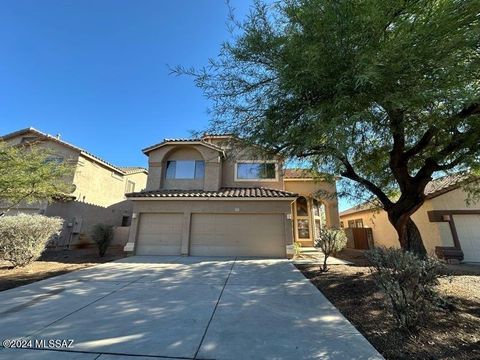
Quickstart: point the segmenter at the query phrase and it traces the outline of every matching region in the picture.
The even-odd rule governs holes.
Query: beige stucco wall
[[[135,173],[124,175],[125,179],[125,189],[127,180],[132,180],[135,184],[134,192],[135,191],[136,192],[140,191],[145,190],[147,181],[147,174],[144,172],[139,172]]]
[[[428,253],[433,254],[436,246],[454,246],[450,228],[448,222],[430,222],[428,216],[428,211],[435,210],[451,210],[478,209],[480,206],[479,202],[467,205],[465,201],[467,194],[461,189],[456,189],[426,201],[425,203],[412,217],[420,231],[423,241]],[[345,227],[348,227],[348,220],[358,219],[362,219],[365,227],[371,227],[373,232],[374,240],[375,244],[379,246],[394,247],[399,247],[398,237],[395,230],[389,221],[386,211],[363,211],[353,214],[340,216],[340,220],[343,221]]]
[[[132,221],[128,244],[132,247],[136,240],[138,229],[138,222],[141,213],[182,213],[184,217],[183,233],[182,238],[182,254],[188,254],[190,243],[190,233],[191,215],[198,213],[239,214],[264,213],[269,214],[282,214],[285,220],[284,225],[285,240],[286,244],[292,244],[292,225],[290,220],[287,215],[290,214],[291,204],[291,200],[184,200],[134,200],[134,211],[135,217]]]
[[[65,203],[58,202],[50,204],[45,211],[45,216],[58,216],[65,219],[64,227],[58,240],[58,246],[64,246],[69,245],[73,248],[92,245],[91,235],[94,225],[101,223],[114,226],[121,226],[123,216],[131,216],[133,206],[131,201],[125,200],[107,207],[90,204],[85,202],[73,201]]]
[[[77,165],[73,182],[76,188],[73,194],[79,201],[103,206],[107,206],[124,199],[125,184],[122,174],[106,168],[80,155]]]
[[[431,202],[433,210],[457,210],[476,209],[480,209],[480,201],[473,202],[467,205],[466,200],[468,195],[463,189],[459,188],[429,200]]]

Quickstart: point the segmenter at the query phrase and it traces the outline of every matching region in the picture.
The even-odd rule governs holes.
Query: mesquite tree
[[[357,189],[368,190],[379,201],[397,232],[402,248],[424,256],[425,250],[419,231],[410,216],[425,202],[424,188],[438,173],[462,170],[477,171],[479,167],[480,142],[480,28],[479,24],[480,0],[289,0],[270,4],[257,1],[244,21],[231,18],[232,40],[223,44],[220,54],[203,69],[175,68],[175,73],[194,75],[196,84],[212,102],[212,118],[211,129],[235,134],[254,143],[276,150],[288,157],[307,159],[318,169],[341,175],[355,184]]]

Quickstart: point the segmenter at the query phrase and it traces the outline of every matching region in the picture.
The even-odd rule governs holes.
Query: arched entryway
[[[301,196],[297,198],[294,204],[293,212],[294,216],[294,239],[304,246],[314,246],[314,241],[318,236],[321,229],[327,225],[326,220],[326,209],[325,204],[321,201],[312,197]]]

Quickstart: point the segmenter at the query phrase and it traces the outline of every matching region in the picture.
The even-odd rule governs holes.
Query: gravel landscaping
[[[449,310],[439,310],[434,316],[430,324],[417,335],[407,338],[402,337],[395,329],[393,319],[385,310],[383,296],[377,289],[370,275],[370,271],[362,255],[358,253],[346,253],[338,256],[355,263],[351,265],[331,265],[328,273],[320,273],[318,265],[296,265],[304,274],[355,326],[378,350],[387,359],[480,359],[480,267],[471,266],[467,267],[457,266],[450,268],[450,276],[440,279],[439,291],[451,304]]]
[[[77,249],[75,250],[61,250],[57,251],[49,250],[43,253],[40,259],[24,267],[12,268],[10,262],[0,261],[0,291],[1,291],[24,285],[47,278],[67,273],[72,271],[121,258],[125,256],[120,250],[113,250],[105,255],[105,257],[100,258],[96,249]]]

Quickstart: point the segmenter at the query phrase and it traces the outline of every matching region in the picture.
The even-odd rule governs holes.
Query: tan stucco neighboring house
[[[135,203],[129,241],[124,250],[134,252],[139,255],[194,255],[217,256],[255,256],[284,257],[291,253],[293,241],[299,241],[306,245],[312,245],[316,232],[322,226],[339,224],[337,199],[333,196],[327,200],[315,197],[320,189],[336,193],[335,184],[320,182],[309,176],[302,176],[302,171],[284,170],[283,158],[273,154],[262,154],[256,149],[242,146],[230,136],[216,135],[207,135],[197,139],[167,139],[142,151],[149,157],[149,172],[146,190],[126,195]]]
[[[117,231],[118,235],[116,240],[120,242],[128,237],[128,227],[131,221],[132,203],[126,198],[125,193],[142,190],[146,187],[147,170],[141,167],[118,167],[96,156],[85,150],[62,140],[57,136],[53,136],[32,128],[27,128],[0,137],[1,140],[12,146],[28,143],[33,144],[48,151],[55,160],[71,164],[73,170],[71,176],[68,180],[72,185],[73,192],[68,196],[69,200],[59,201],[51,203],[46,202],[30,204],[22,204],[9,211],[9,214],[24,213],[37,213],[49,216],[59,216],[65,219],[64,229],[53,245],[64,247],[73,247],[91,244],[90,235],[93,226],[98,223],[103,223],[124,228]]]
[[[422,206],[412,217],[420,232],[428,253],[435,254],[441,258],[463,260],[467,262],[480,262],[480,202],[466,203],[467,195],[463,187],[467,178],[463,175],[458,174],[442,177],[431,181],[425,190],[426,200]],[[399,247],[398,237],[394,228],[390,223],[386,212],[382,210],[376,210],[369,206],[361,205],[347,210],[340,213],[341,226],[345,228],[354,228],[363,227],[372,229],[373,237],[374,246]]]

